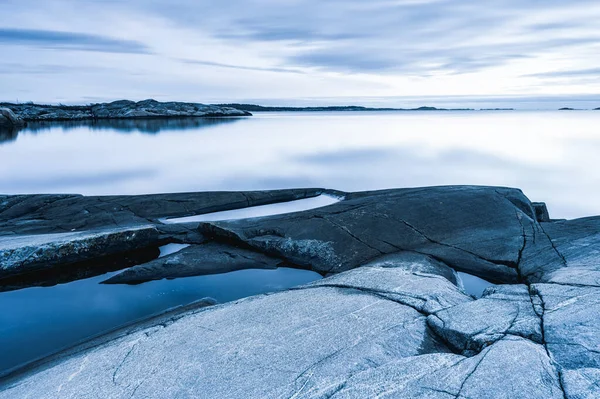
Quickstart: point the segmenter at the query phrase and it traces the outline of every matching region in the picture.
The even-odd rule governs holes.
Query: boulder
[[[138,227],[67,233],[9,236],[0,238],[0,278],[46,270],[59,266],[63,266],[118,253],[125,253],[134,250],[158,245],[159,239],[158,231],[152,226],[140,226]]]
[[[24,126],[25,122],[19,117],[9,108],[0,107],[0,128],[11,128]]]

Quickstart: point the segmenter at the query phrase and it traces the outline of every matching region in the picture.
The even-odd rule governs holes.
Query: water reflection
[[[221,117],[219,118],[183,118],[115,119],[108,120],[104,119],[94,120],[69,121],[53,122],[29,122],[26,128],[22,129],[32,133],[50,131],[58,127],[64,130],[84,129],[88,129],[92,131],[99,130],[108,130],[125,133],[136,132],[155,134],[165,131],[199,129],[221,125],[234,123],[245,118],[242,117]],[[14,132],[15,137],[18,132]]]
[[[0,145],[4,142],[15,141],[18,135],[18,129],[12,128],[10,128],[0,127]]]
[[[216,190],[246,190],[317,186],[349,191],[450,184],[472,184],[520,187],[532,200],[548,202],[552,218],[568,218],[600,214],[600,202],[591,200],[600,196],[600,170],[597,166],[597,155],[600,151],[600,137],[597,133],[600,117],[598,112],[526,112],[360,113],[269,113],[241,119],[187,120],[183,125],[176,120],[125,121],[75,124],[68,126],[45,125],[42,129],[32,126],[20,132],[17,139],[0,145],[0,193],[36,193],[129,194]],[[130,124],[154,123],[160,134],[143,134],[143,125],[131,129]]]
[[[265,292],[271,292],[314,281],[322,277],[316,273],[303,270],[281,268],[274,270],[245,270],[225,274],[156,281],[135,286],[123,285],[99,285],[109,274],[48,288],[32,288],[0,294],[0,373],[25,362],[49,354],[83,339],[182,304],[187,304],[206,297],[214,298],[220,303]]]

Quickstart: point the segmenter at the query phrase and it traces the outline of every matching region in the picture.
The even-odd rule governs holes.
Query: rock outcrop
[[[29,397],[43,398],[116,397],[147,398],[177,397],[236,398],[546,398],[575,399],[600,397],[600,276],[600,217],[554,222],[543,203],[532,203],[520,190],[494,187],[454,186],[338,194],[345,198],[334,205],[301,212],[250,219],[202,223],[162,224],[161,219],[314,196],[333,191],[321,189],[242,193],[200,193],[121,197],[49,196],[10,196],[0,197],[0,255],[9,260],[12,283],[21,276],[16,271],[36,275],[38,268],[27,266],[44,258],[53,260],[45,268],[82,267],[81,257],[74,259],[73,245],[87,241],[98,232],[152,231],[148,238],[126,249],[132,251],[174,242],[191,245],[177,253],[140,263],[105,282],[136,284],[149,280],[216,273],[252,268],[295,267],[318,271],[326,278],[289,290],[207,307],[205,303],[186,307],[92,340],[0,378],[0,398]],[[476,300],[464,291],[455,271],[463,271],[497,283]],[[34,251],[30,236],[37,236],[51,251]]]
[[[62,121],[85,120],[121,119],[156,118],[210,117],[247,116],[252,115],[248,112],[232,108],[194,103],[172,102],[160,102],[153,100],[146,100],[137,102],[126,100],[122,100],[109,103],[92,104],[87,106],[41,105],[32,103],[18,104],[2,103],[0,106],[9,109],[23,120],[32,122],[39,121]]]
[[[15,114],[10,108],[4,107],[0,107],[0,129],[4,128],[5,129],[11,129],[17,127],[21,127],[25,125],[25,121]]]

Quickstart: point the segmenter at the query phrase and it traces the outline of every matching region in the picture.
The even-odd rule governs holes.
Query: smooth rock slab
[[[585,285],[600,287],[600,216],[542,224],[546,232],[551,238],[556,251],[561,255],[564,264],[562,268],[548,270],[545,274],[543,282],[562,284]]]
[[[600,369],[600,320],[597,316],[600,312],[600,287],[580,287],[552,284],[534,284],[531,292],[540,299],[536,302],[541,309],[543,320],[544,336],[547,347],[556,362],[566,369],[595,368]]]
[[[529,288],[524,285],[500,285],[486,290],[482,298],[475,301],[462,303],[450,308],[442,310],[428,317],[429,326],[456,350],[466,355],[472,355],[480,352],[486,347],[509,335],[519,336],[541,344],[543,341],[540,318],[534,310],[529,294]]]
[[[181,217],[295,200],[318,196],[326,190],[317,188],[261,191],[231,192],[224,191],[210,192],[161,194],[121,196],[44,195],[0,195],[0,235],[35,234],[66,232],[137,225],[146,225],[150,222],[162,227],[158,219],[168,217]],[[175,235],[176,225],[170,229]]]
[[[228,240],[237,240],[264,252],[286,259],[292,263],[305,266],[322,273],[334,273],[349,270],[380,256],[404,250],[431,255],[460,270],[492,281],[505,282],[516,282],[518,278],[517,267],[526,244],[523,223],[537,224],[531,203],[519,190],[493,187],[449,186],[418,189],[384,190],[380,192],[347,194],[346,200],[327,207],[291,214],[246,220],[205,223],[202,228],[205,234]]]
[[[390,289],[390,280],[404,278],[431,290],[430,296],[447,296],[452,287],[467,301],[473,301],[443,277],[410,273],[399,268],[368,267],[336,276],[339,280],[346,275],[357,288],[313,285],[275,294],[259,296],[200,310],[188,310],[165,321],[158,320],[127,333],[78,348],[0,381],[0,398],[26,397],[47,398],[94,398],[117,397],[146,398],[180,397],[185,398],[366,398],[370,397],[435,398],[563,398],[556,369],[542,345],[517,337],[507,336],[470,358],[452,353],[427,326],[426,316],[410,306],[385,296]],[[449,285],[441,290],[430,286],[432,276]],[[363,284],[356,274],[365,271],[372,277]]]
[[[84,351],[74,351],[71,356],[53,361],[26,375],[0,383],[0,399],[31,396],[38,398],[100,398],[113,397],[150,398],[183,397],[214,398],[267,398],[290,397],[297,394],[314,395],[342,383],[352,374],[402,358],[430,352],[447,352],[446,348],[429,332],[424,316],[410,307],[355,290],[322,287],[255,297],[185,315],[165,327],[158,324]]]
[[[68,233],[0,237],[0,278],[49,269],[56,266],[81,262],[104,256],[136,250],[158,244],[159,232],[152,226],[139,226],[139,227]]]
[[[354,375],[330,396],[299,396],[299,397],[347,399],[375,398],[388,399],[396,398],[429,399],[501,399],[534,398],[545,399],[549,398],[564,399],[557,372],[542,346],[520,338],[508,337],[487,348],[479,354],[470,358],[447,354],[432,354],[401,359]]]
[[[370,266],[362,267],[314,282],[302,287],[335,287],[356,289],[383,297],[409,306],[426,315],[448,308],[472,301],[472,298],[463,292],[455,285],[443,276],[410,270],[414,264],[408,263],[408,269],[403,269],[401,262],[395,268]],[[423,256],[423,262],[427,263],[427,257]]]

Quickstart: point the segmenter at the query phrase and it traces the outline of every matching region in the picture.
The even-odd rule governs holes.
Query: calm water
[[[531,199],[548,203],[552,218],[569,218],[600,214],[600,169],[597,165],[600,148],[600,112],[529,112],[420,112],[382,113],[267,113],[248,118],[220,120],[123,121],[112,123],[33,126],[16,134],[0,133],[0,194],[35,193],[131,194],[188,191],[273,189],[295,187],[324,187],[350,191],[385,188],[453,184],[498,185],[520,187]],[[317,274],[299,270],[280,269],[276,270],[248,270],[220,275],[152,282],[136,286],[113,286],[99,285],[108,275],[48,288],[34,288],[0,294],[0,372],[116,326],[205,297],[212,297],[221,302],[301,284],[319,278]],[[477,296],[487,283],[463,277],[464,282]]]
[[[67,127],[34,127],[0,143],[0,193],[40,193],[125,194],[211,190],[242,190],[313,186],[352,190],[451,184],[475,184],[514,186],[522,188],[531,199],[548,202],[552,217],[570,218],[600,213],[600,170],[597,166],[597,158],[600,153],[600,112],[591,111],[495,112],[472,112],[326,113],[266,113],[247,118],[218,121],[123,121],[116,124],[85,125],[77,124]]]

